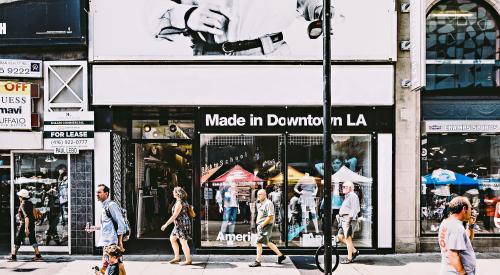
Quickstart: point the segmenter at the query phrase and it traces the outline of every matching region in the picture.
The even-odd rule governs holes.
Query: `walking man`
[[[441,262],[441,275],[451,274],[464,275],[474,275],[476,271],[476,256],[470,241],[475,221],[475,219],[471,217],[472,207],[470,201],[465,197],[456,197],[449,202],[449,210],[450,216],[440,224],[438,239],[441,252],[442,261]],[[463,222],[469,222],[467,231],[464,227]]]
[[[353,262],[355,258],[359,255],[359,250],[355,249],[353,242],[354,225],[357,221],[357,218],[360,211],[360,204],[358,196],[354,193],[354,184],[349,181],[345,181],[342,186],[345,197],[340,209],[339,214],[340,218],[338,236],[339,240],[347,246],[348,254],[347,258],[341,261],[342,264],[349,264]]]
[[[122,251],[124,251],[123,244],[123,235],[126,231],[126,227],[124,219],[120,209],[116,202],[112,201],[109,196],[109,187],[103,184],[99,184],[97,188],[96,195],[97,199],[102,203],[101,224],[101,236],[97,246],[103,247],[103,251],[107,251],[107,248],[112,245],[118,245]],[[104,253],[102,266],[96,274],[105,274],[109,264],[106,253]]]
[[[30,195],[29,191],[25,189],[21,189],[17,194],[20,200],[20,204],[18,212],[19,222],[20,223],[14,239],[14,248],[11,253],[7,260],[12,261],[16,261],[17,257],[16,255],[21,245],[23,240],[28,237],[30,245],[34,248],[35,256],[31,259],[34,261],[41,260],[42,258],[40,252],[38,248],[38,244],[36,239],[35,224],[35,218],[33,212],[34,205],[30,200]]]
[[[267,194],[265,189],[260,189],[257,193],[257,197],[258,201],[256,206],[257,208],[257,218],[256,222],[257,226],[257,253],[255,262],[249,265],[251,267],[257,267],[261,266],[261,261],[263,249],[263,244],[265,244],[274,252],[278,255],[278,264],[280,264],[287,258],[284,254],[280,252],[276,245],[270,240],[272,232],[274,220],[275,213],[274,212],[274,206],[272,202],[267,199]]]

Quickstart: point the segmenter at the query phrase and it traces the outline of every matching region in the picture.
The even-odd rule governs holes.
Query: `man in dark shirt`
[[[30,193],[25,189],[21,189],[17,194],[20,200],[20,204],[18,212],[19,220],[19,226],[14,241],[14,248],[11,254],[7,259],[11,261],[16,261],[17,257],[16,255],[21,245],[23,240],[27,237],[29,238],[30,245],[32,245],[35,252],[35,256],[31,259],[35,261],[42,259],[38,246],[35,233],[35,218],[33,214],[33,205],[30,200]]]

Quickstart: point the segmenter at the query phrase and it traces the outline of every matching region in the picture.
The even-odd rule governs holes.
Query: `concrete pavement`
[[[251,268],[247,265],[254,260],[254,256],[244,255],[193,255],[194,264],[190,266],[183,266],[168,264],[167,261],[171,256],[152,256],[126,256],[125,261],[127,274],[132,275],[158,274],[179,275],[244,275],[248,274],[257,275],[318,275],[322,274],[316,269],[313,256],[290,256],[283,265],[275,264],[276,256],[264,255],[263,267],[257,268]],[[340,265],[334,274],[361,274],[365,275],[380,274],[402,274],[406,275],[419,274],[438,274],[440,266],[440,255],[435,253],[420,254],[370,255],[360,255],[356,263],[347,265]],[[22,255],[19,262],[12,262],[0,261],[0,274],[4,275],[21,273],[37,275],[46,274],[53,274],[57,275],[68,274],[75,275],[92,274],[91,267],[99,263],[99,257],[89,256],[77,256],[73,257],[63,256],[45,256],[44,262],[23,261]],[[478,257],[478,270],[477,275],[488,274],[499,274],[500,262],[500,254],[480,253]]]

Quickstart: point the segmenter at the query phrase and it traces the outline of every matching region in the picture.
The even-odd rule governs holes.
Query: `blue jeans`
[[[236,207],[225,207],[224,210],[223,216],[223,220],[220,231],[225,234],[225,233],[232,234],[234,233],[235,226],[237,213],[238,208]]]

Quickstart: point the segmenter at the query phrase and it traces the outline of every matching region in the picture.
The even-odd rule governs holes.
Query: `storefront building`
[[[181,185],[187,192],[197,214],[193,224],[193,247],[197,253],[213,252],[218,253],[254,253],[255,231],[253,222],[256,190],[265,188],[275,207],[276,219],[273,236],[278,246],[290,253],[311,252],[321,244],[323,238],[322,211],[323,176],[322,157],[322,89],[321,40],[309,39],[306,31],[311,17],[302,9],[303,17],[279,18],[279,30],[260,25],[274,15],[250,13],[256,9],[235,5],[228,8],[255,25],[253,29],[243,24],[238,26],[240,40],[248,40],[264,30],[266,35],[258,35],[261,44],[243,57],[231,52],[218,52],[214,44],[209,53],[204,51],[212,41],[225,41],[228,37],[211,37],[200,32],[186,31],[174,23],[177,10],[171,6],[139,6],[133,3],[121,3],[123,11],[119,14],[114,11],[115,1],[92,1],[90,9],[90,34],[89,57],[91,64],[92,104],[96,115],[94,188],[99,183],[109,184],[114,199],[127,209],[133,236],[127,244],[129,253],[164,253],[168,248],[169,230],[162,232],[159,227],[169,216],[173,204],[172,189]],[[396,30],[396,8],[393,1],[338,1],[333,21],[337,26],[334,41],[332,139],[334,213],[342,201],[341,184],[347,180],[354,180],[362,208],[355,244],[367,252],[392,252],[395,248],[394,219],[394,175],[395,98]],[[101,206],[95,202],[94,209],[96,223],[100,218]],[[360,3],[370,6],[361,10],[354,7]],[[287,8],[296,14],[296,2]],[[268,12],[284,7],[268,7]],[[367,17],[374,24],[366,25]],[[352,36],[353,31],[359,32],[359,36]]]
[[[35,236],[42,254],[52,252],[75,253],[92,253],[92,249],[86,243],[91,243],[92,237],[84,233],[85,221],[93,222],[92,207],[92,197],[93,155],[92,151],[82,151],[71,155],[48,149],[44,144],[44,134],[51,130],[42,124],[47,122],[45,114],[66,111],[79,111],[88,109],[87,88],[86,18],[80,1],[5,1],[0,6],[1,29],[0,36],[0,96],[1,100],[0,117],[0,162],[1,200],[0,245],[2,253],[7,254],[14,245],[14,240],[19,222],[17,211],[19,207],[18,190],[25,189],[29,191],[31,202],[44,216],[36,222]],[[29,243],[22,243],[20,252],[32,252]]]
[[[467,196],[472,203],[473,211],[477,216],[477,222],[474,229],[476,236],[473,243],[476,251],[498,251],[500,239],[500,222],[499,148],[498,137],[500,132],[499,125],[500,118],[499,101],[500,82],[499,1],[461,1],[439,1],[428,6],[427,21],[427,35],[426,88],[421,93],[421,142],[418,222],[419,226],[420,246],[421,251],[434,251],[439,248],[436,244],[437,232],[446,202],[455,196]]]

